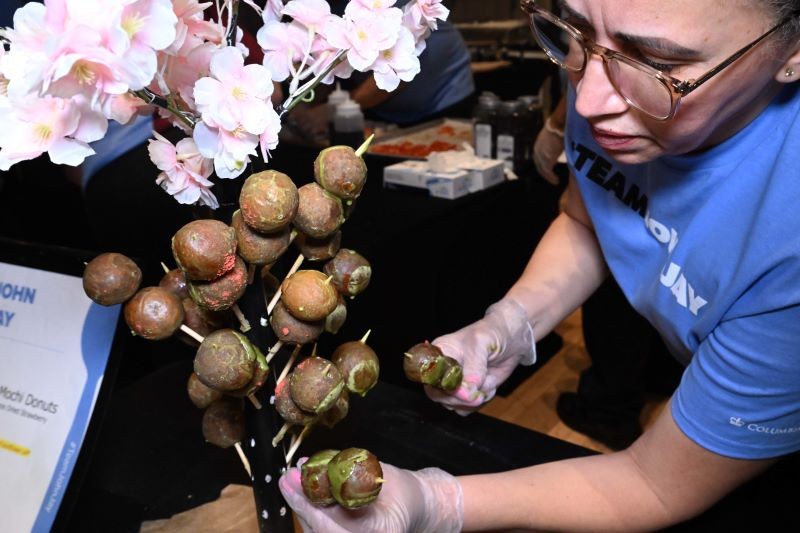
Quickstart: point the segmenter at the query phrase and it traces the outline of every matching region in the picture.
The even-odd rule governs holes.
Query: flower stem
[[[169,111],[185,124],[190,130],[193,130],[197,121],[192,115],[179,109],[176,104],[154,93],[146,88],[136,91],[131,91],[131,93],[150,105],[154,105],[161,108]]]
[[[240,0],[232,0],[232,3],[230,7],[230,23],[227,34],[226,38],[226,42],[228,46],[235,46],[235,43],[237,34],[237,30]]]
[[[321,73],[299,88],[276,110],[279,116],[282,116],[290,111],[320,84],[325,77],[344,60],[347,50],[340,50],[334,57],[329,66]]]

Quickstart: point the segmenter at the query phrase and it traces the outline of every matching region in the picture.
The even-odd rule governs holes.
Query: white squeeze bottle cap
[[[329,122],[333,122],[337,107],[342,103],[349,99],[349,92],[341,89],[340,85],[337,81],[336,88],[328,97],[327,103],[328,107],[328,118]]]

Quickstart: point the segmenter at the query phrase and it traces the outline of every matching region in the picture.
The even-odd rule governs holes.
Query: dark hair
[[[774,22],[777,23],[800,9],[800,0],[760,0],[766,5],[768,10],[772,13]],[[784,44],[789,44],[792,40],[796,40],[800,35],[800,16],[795,15],[794,20],[784,26],[777,35]]]

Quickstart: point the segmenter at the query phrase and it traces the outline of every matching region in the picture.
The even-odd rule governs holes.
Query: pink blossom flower
[[[347,60],[356,70],[363,71],[368,70],[378,57],[379,52],[392,47],[397,40],[403,12],[396,8],[374,10],[366,8],[360,4],[352,2],[347,5],[344,19],[331,18],[326,28],[326,37],[333,46],[347,51]]]
[[[162,171],[155,182],[180,203],[185,204],[199,203],[216,209],[219,204],[214,194],[209,189],[214,185],[209,179],[213,170],[212,162],[201,155],[193,139],[189,138],[184,138],[175,145],[158,133],[154,132],[155,139],[149,140],[148,151],[151,159],[158,169]]]
[[[401,80],[407,82],[412,80],[420,71],[420,62],[415,53],[415,38],[408,29],[402,27],[396,44],[391,48],[380,52],[378,58],[373,65],[374,75],[377,87],[388,92],[394,91],[398,86]]]
[[[105,134],[107,123],[102,115],[93,112],[82,102],[48,96],[42,97],[30,96],[12,103],[5,98],[0,105],[0,120],[5,125],[0,131],[0,170],[8,170],[10,166],[20,161],[33,159],[46,152],[53,163],[77,166],[88,156],[94,154],[88,143],[99,139]]]
[[[248,133],[261,135],[269,120],[268,113],[272,110],[270,99],[273,89],[270,72],[261,65],[253,64],[245,66],[241,53],[233,47],[225,47],[215,52],[212,56],[210,66],[211,77],[202,78],[195,83],[194,96],[198,111],[202,114],[203,120],[207,125],[230,131],[241,129]]]
[[[256,148],[259,143],[259,135],[249,133],[240,128],[230,131],[201,122],[194,127],[193,137],[200,152],[204,157],[213,159],[215,172],[219,178],[231,179],[240,176],[245,170],[250,161],[250,155],[257,155]]]
[[[257,33],[257,42],[264,52],[263,66],[267,68],[275,81],[285,81],[294,71],[294,64],[301,63],[309,46],[309,41],[307,31],[297,24],[268,21]]]
[[[282,14],[292,17],[293,21],[303,25],[310,31],[316,33],[320,33],[331,13],[330,6],[326,0],[291,0],[283,10]]]
[[[267,0],[266,4],[262,12],[262,19],[265,24],[273,21],[278,22],[281,20],[284,3],[282,0]]]
[[[405,22],[410,23],[406,26],[415,33],[414,29],[424,26],[431,30],[436,30],[438,27],[437,19],[444,21],[448,18],[450,10],[443,5],[440,0],[417,0],[406,4],[404,11]]]

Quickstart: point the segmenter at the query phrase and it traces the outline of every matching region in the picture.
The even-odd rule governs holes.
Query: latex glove
[[[533,329],[525,310],[516,300],[506,297],[488,308],[483,319],[452,333],[435,339],[432,343],[439,347],[445,354],[459,361],[464,369],[461,387],[449,393],[427,385],[425,389],[430,398],[463,415],[475,410],[494,396],[498,386],[504,382],[519,364],[528,365],[535,363],[536,351]]]
[[[279,486],[288,504],[295,512],[305,532],[328,533],[362,532],[369,533],[379,532],[386,533],[421,532],[452,533],[460,532],[463,524],[463,496],[460,484],[453,476],[437,468],[428,468],[417,471],[403,470],[381,462],[384,483],[378,498],[366,507],[350,511],[338,505],[322,507],[313,504],[303,495],[299,467],[307,458],[298,461],[298,466],[287,471],[280,479]]]
[[[552,126],[548,118],[548,121],[538,134],[534,144],[533,156],[536,169],[539,174],[548,182],[554,185],[558,185],[559,179],[554,170],[558,158],[564,150],[564,137],[563,132]]]

